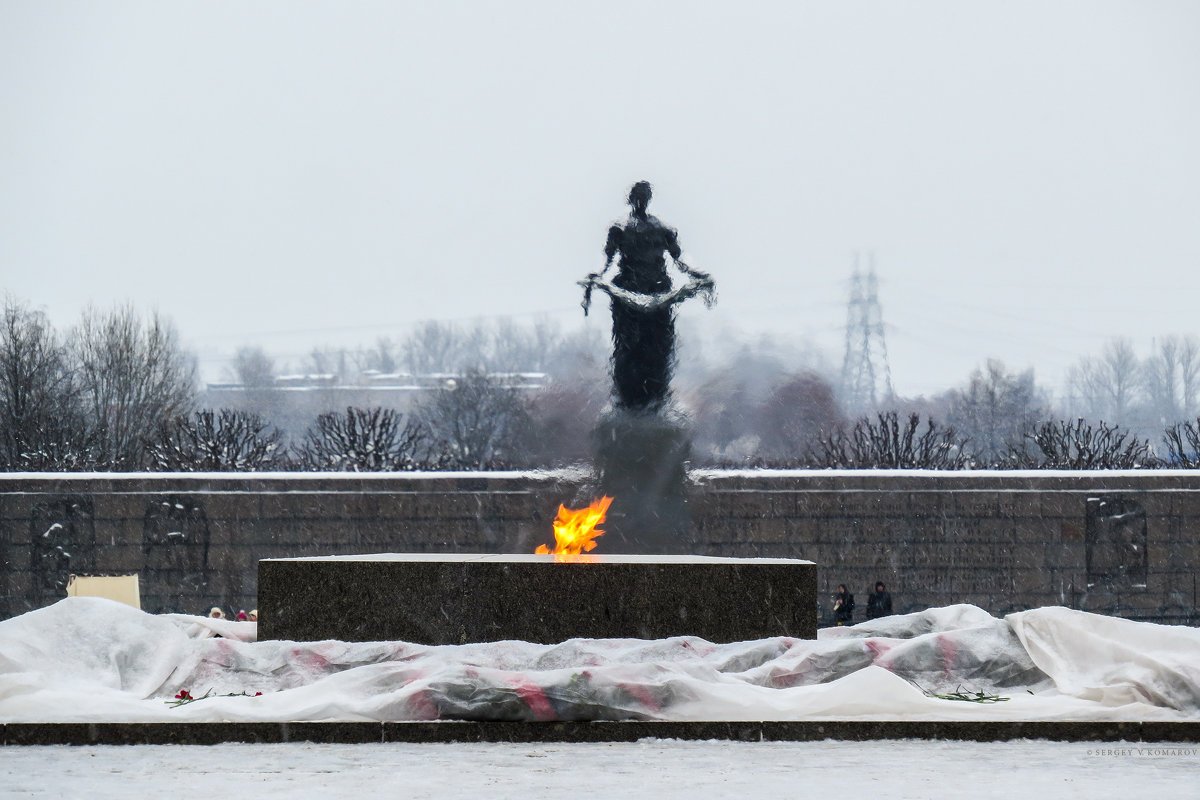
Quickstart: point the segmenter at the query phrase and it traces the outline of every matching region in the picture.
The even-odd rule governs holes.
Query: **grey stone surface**
[[[777,636],[816,638],[817,566],[811,562],[782,559],[735,559],[676,556],[584,556],[579,561],[561,562],[550,556],[383,554],[375,556],[266,560],[259,562],[259,639],[368,641],[397,640],[426,644],[454,644],[508,640],[555,643],[572,638],[663,638],[688,634],[719,643]]]
[[[1075,472],[761,471],[692,471],[687,488],[690,552],[718,556],[798,557],[819,562],[818,597],[826,620],[837,584],[844,583],[861,599],[879,579],[886,583],[899,613],[970,601],[995,614],[1050,604],[1156,622],[1200,624],[1200,536],[1200,471]],[[58,600],[67,574],[142,573],[145,610],[204,614],[214,604],[232,611],[257,607],[257,566],[260,559],[390,551],[433,553],[531,553],[537,544],[553,542],[550,526],[560,502],[576,508],[587,477],[578,472],[422,475],[401,473],[355,474],[0,475],[0,619]],[[1088,499],[1112,495],[1135,502],[1145,513],[1146,584],[1092,583],[1087,558],[1112,554],[1104,527],[1088,523]],[[35,544],[56,522],[73,535],[69,565]],[[176,582],[153,581],[148,571],[155,564],[200,565],[200,573],[180,569]],[[179,527],[162,528],[163,502],[184,513]],[[1097,574],[1102,581],[1121,577],[1123,563],[1110,563]],[[600,539],[599,553],[623,552],[621,541]],[[187,533],[187,543],[160,539],[164,530]],[[208,541],[208,560],[189,560]]]

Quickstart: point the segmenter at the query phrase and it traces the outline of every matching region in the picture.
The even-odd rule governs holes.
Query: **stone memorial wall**
[[[1198,624],[1197,567],[1200,562],[1200,472],[692,472],[688,498],[690,533],[672,552],[714,556],[802,558],[817,562],[821,620],[828,619],[830,599],[840,582],[856,595],[856,620],[862,619],[868,593],[878,579],[888,585],[898,613],[954,603],[974,603],[996,614],[1044,605],[1063,605],[1138,619]],[[578,473],[371,474],[351,475],[282,473],[255,475],[0,475],[0,616],[9,617],[63,598],[69,574],[140,574],[143,609],[203,613],[213,604],[231,610],[255,608],[257,561],[266,558],[390,552],[435,553],[530,553],[540,543],[552,543],[550,525],[560,503],[577,501],[581,482]]]

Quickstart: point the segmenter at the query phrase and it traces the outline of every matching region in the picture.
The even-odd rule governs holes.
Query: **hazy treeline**
[[[243,383],[252,385],[266,377],[283,372],[332,375],[344,383],[352,383],[362,372],[428,374],[465,372],[470,370],[495,373],[540,372],[553,371],[563,376],[590,370],[593,358],[604,358],[605,345],[601,337],[578,333],[566,337],[556,325],[546,321],[537,321],[523,325],[508,319],[489,324],[458,325],[439,321],[422,321],[403,339],[380,337],[370,346],[358,348],[316,347],[297,364],[282,365],[279,369],[261,348],[241,348],[235,357],[233,374]]]
[[[565,335],[551,323],[537,322],[523,326],[508,321],[487,325],[463,325],[427,320],[400,341],[384,337],[363,349],[316,348],[299,363],[278,367],[261,348],[241,348],[236,355],[232,370],[243,389],[243,408],[278,425],[291,443],[292,466],[313,470],[318,462],[306,454],[329,426],[327,413],[313,421],[298,409],[317,403],[345,414],[374,409],[376,400],[366,404],[354,389],[370,376],[396,375],[400,383],[414,376],[445,378],[408,398],[390,397],[405,420],[397,437],[411,441],[401,468],[442,468],[485,469],[566,465],[586,460],[590,452],[590,430],[607,400],[607,341],[595,331],[582,330]],[[329,387],[307,392],[307,403],[270,388],[281,374],[329,379]],[[529,389],[523,375],[541,388]],[[356,397],[361,407],[345,408]]]
[[[488,469],[578,462],[586,457],[588,428],[576,420],[596,417],[602,404],[603,340],[580,335],[565,337],[537,325],[527,329],[506,325],[466,332],[438,323],[425,324],[396,346],[382,339],[370,350],[349,354],[317,349],[302,369],[324,373],[331,358],[345,371],[338,379],[350,380],[350,369],[393,370],[399,363],[429,373],[453,374],[454,378],[417,395],[405,408],[331,406],[314,415],[298,433],[286,434],[271,417],[286,413],[287,397],[274,389],[275,366],[261,349],[240,350],[234,366],[245,386],[249,408],[204,408],[197,385],[195,359],[184,351],[172,323],[154,312],[144,316],[128,305],[105,310],[89,309],[72,329],[57,332],[44,313],[9,297],[4,303],[0,345],[0,469],[7,471],[164,470],[339,470]],[[530,395],[499,374],[531,368],[573,377]]]
[[[317,348],[301,363],[279,367],[262,348],[242,347],[230,367],[239,384],[238,407],[212,407],[197,385],[195,360],[181,348],[174,326],[156,313],[141,315],[129,306],[87,310],[71,329],[57,332],[42,312],[9,298],[4,305],[0,347],[0,468],[7,470],[338,470],[487,469],[561,466],[588,460],[591,430],[610,398],[607,338],[595,328],[566,334],[551,323],[468,325],[426,321],[401,340],[382,338],[360,350]],[[846,409],[838,396],[835,370],[817,355],[768,340],[737,344],[728,336],[714,349],[688,335],[676,382],[676,400],[695,420],[694,465],[842,468],[1138,468],[1199,465],[1200,347],[1193,338],[1164,337],[1150,356],[1138,358],[1127,341],[1115,340],[1098,356],[1081,359],[1068,378],[1069,395],[1057,404],[1028,371],[1013,371],[991,359],[953,388],[928,398],[889,398],[876,409]],[[375,375],[444,376],[400,403],[348,403],[343,390]],[[308,395],[320,408],[297,412],[297,393],[281,391],[278,379],[287,372],[326,377],[330,389]],[[535,389],[512,377],[519,373],[539,373]]]
[[[992,359],[969,375],[962,385],[930,397],[885,399],[878,408],[850,411],[842,405],[831,370],[812,367],[793,372],[771,367],[746,351],[708,373],[694,392],[698,434],[697,461],[715,466],[758,466],[804,468],[926,468],[939,469],[1144,468],[1165,465],[1166,443],[1157,448],[1107,420],[1066,422],[1055,412],[1049,393],[1036,384],[1033,371],[1014,372]]]
[[[1081,358],[1066,374],[1066,393],[1062,406],[1065,416],[1107,420],[1150,436],[1181,420],[1194,419],[1200,412],[1200,339],[1194,336],[1169,335],[1155,339],[1150,353],[1139,357],[1129,339],[1118,338],[1108,341],[1098,355]]]

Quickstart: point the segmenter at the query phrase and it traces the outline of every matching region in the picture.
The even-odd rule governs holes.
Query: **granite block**
[[[509,640],[555,643],[572,638],[663,638],[688,634],[719,643],[780,636],[816,638],[816,564],[800,560],[707,558],[696,556],[592,556],[588,561],[558,562],[553,556],[489,555],[383,554],[371,556],[262,560],[258,577],[259,639],[371,641],[398,640],[434,645]]]
[[[336,743],[397,742],[418,743],[477,742],[598,742],[637,741],[650,738],[761,742],[784,741],[852,741],[912,739],[990,742],[1021,740],[1172,743],[1200,743],[1200,722],[990,721],[986,722],[932,721],[804,720],[800,721],[586,722],[375,722],[257,723],[235,722],[178,723],[0,723],[0,746],[185,744],[210,745],[222,742],[265,743],[299,742]]]

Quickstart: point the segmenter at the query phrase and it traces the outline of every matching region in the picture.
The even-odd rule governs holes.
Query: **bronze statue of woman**
[[[602,289],[612,297],[613,331],[613,377],[617,406],[631,410],[659,410],[668,398],[674,362],[674,304],[701,293],[710,306],[714,296],[714,283],[707,274],[691,268],[680,260],[681,252],[676,232],[646,211],[652,194],[651,184],[641,180],[632,187],[628,199],[631,210],[628,220],[609,229],[605,250],[606,262],[603,271],[589,275],[581,284],[585,287],[584,308],[587,313],[593,287]],[[686,279],[680,286],[673,287],[664,254],[668,255]],[[610,282],[603,277],[616,259],[619,271]]]

